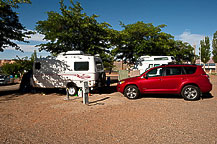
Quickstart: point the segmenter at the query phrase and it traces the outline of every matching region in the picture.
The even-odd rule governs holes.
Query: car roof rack
[[[197,65],[195,64],[189,64],[177,63],[170,63],[166,64],[162,64],[162,66],[173,65]]]

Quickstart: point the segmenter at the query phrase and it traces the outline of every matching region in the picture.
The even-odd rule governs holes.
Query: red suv
[[[155,67],[145,72],[141,75],[137,77],[129,78],[119,81],[117,86],[117,90],[125,95],[127,98],[132,99],[138,98],[141,94],[159,93],[160,94],[181,94],[181,95],[185,100],[189,100],[191,101],[200,99],[200,97],[203,93],[207,93],[211,91],[212,89],[212,85],[209,80],[209,76],[205,73],[201,66],[195,65],[164,65],[156,67]]]

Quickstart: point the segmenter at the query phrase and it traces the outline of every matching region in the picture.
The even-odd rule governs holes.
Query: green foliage
[[[24,72],[32,70],[33,66],[33,63],[34,61],[37,57],[36,51],[34,51],[34,52],[29,60],[28,57],[26,57],[22,58],[22,59],[18,57],[18,59],[16,59],[14,63],[10,64],[8,63],[4,64],[1,68],[2,73],[10,75],[19,75],[17,74],[23,75],[24,73]]]
[[[48,15],[48,19],[44,21],[38,21],[37,23],[36,30],[41,34],[45,35],[44,39],[50,41],[46,43],[39,45],[40,50],[45,50],[50,52],[54,54],[71,50],[80,50],[90,54],[101,54],[110,47],[109,41],[110,37],[109,32],[110,34],[109,23],[100,23],[95,19],[99,16],[95,15],[89,16],[82,12],[83,9],[78,1],[76,4],[71,1],[72,7],[70,5],[68,8],[63,4],[63,0],[60,0],[60,6],[61,14],[52,11],[47,13]]]
[[[9,1],[7,3],[3,1],[1,0],[0,3],[1,4],[0,7],[0,50],[1,52],[6,48],[9,46],[13,47],[17,50],[23,51],[20,48],[14,41],[27,42],[25,43],[29,42],[23,39],[25,38],[29,38],[28,34],[33,34],[33,32],[29,31],[26,30],[24,26],[20,23],[17,15],[12,9],[10,5],[8,3],[12,3],[14,2],[14,6],[15,5],[21,1]]]
[[[68,51],[73,50],[80,50],[88,54],[99,54],[105,61],[104,65],[109,65],[110,61],[108,61],[108,57],[111,57],[108,50],[111,46],[110,42],[112,30],[109,27],[111,26],[107,23],[100,23],[95,19],[99,16],[95,15],[89,16],[82,12],[83,10],[79,2],[75,3],[71,0],[72,6],[66,7],[62,0],[60,2],[60,7],[61,13],[51,11],[47,13],[48,15],[48,19],[43,21],[38,21],[37,23],[36,30],[41,34],[45,35],[44,39],[49,42],[38,45],[40,47],[39,50],[45,50],[52,53],[53,55],[57,55],[59,53]]]
[[[4,6],[9,5],[15,8],[18,8],[19,7],[18,4],[23,3],[29,3],[30,5],[31,1],[29,0],[0,0],[0,6]]]
[[[178,61],[191,61],[193,56],[192,49],[190,45],[186,43],[182,43],[181,41],[174,41],[173,36],[169,34],[163,32],[160,30],[166,26],[166,25],[153,26],[153,24],[149,23],[145,23],[140,21],[134,24],[125,25],[121,23],[124,29],[122,31],[116,32],[116,37],[112,41],[112,42],[115,46],[115,48],[112,52],[114,56],[118,59],[121,59],[129,63],[135,63],[136,59],[141,56],[146,55],[154,56],[167,55],[171,55],[176,57],[177,56]]]
[[[195,63],[194,56],[195,58],[193,50],[195,49],[188,43],[184,42],[184,43],[181,41],[175,41],[174,46],[174,48],[170,51],[170,55],[173,55],[178,63],[188,62]]]
[[[3,73],[5,74],[12,75],[16,75],[20,74],[21,75],[26,71],[32,70],[33,62],[32,60],[28,60],[28,58],[26,57],[22,59],[15,60],[15,62],[11,64],[7,63],[2,66],[1,68]]]
[[[209,60],[211,55],[210,48],[210,44],[209,37],[205,37],[205,40],[201,40],[200,42],[201,56],[201,60],[203,63],[207,63]]]
[[[18,74],[19,65],[18,65],[14,63],[11,64],[7,63],[5,64],[3,64],[2,68],[1,66],[2,72],[3,73],[9,75],[13,75]]]
[[[217,62],[217,31],[216,31],[213,36],[212,46],[213,48],[212,52],[213,56],[213,60],[216,64]]]

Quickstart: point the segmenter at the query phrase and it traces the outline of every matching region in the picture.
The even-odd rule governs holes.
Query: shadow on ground
[[[4,99],[0,99],[0,101],[3,101],[14,100],[14,98],[20,96],[24,94],[38,94],[36,93],[48,95],[51,94],[56,94],[61,96],[66,95],[66,90],[64,89],[53,88],[51,89],[38,88],[36,89],[29,89],[29,92],[20,92],[19,89],[3,91],[0,91],[0,98],[4,97]],[[183,99],[183,97],[179,95],[167,94],[145,94],[141,96],[140,99],[143,98],[154,98],[171,99]],[[95,90],[91,91],[91,94],[111,94],[115,92],[117,92],[116,87],[117,86],[109,86],[111,87],[107,87],[99,88]],[[213,98],[212,94],[210,93],[206,94],[203,94],[203,97],[202,95],[201,100],[204,99],[209,99]],[[104,98],[104,99],[89,103],[92,104],[99,104],[99,102],[105,100],[109,98],[109,97]]]
[[[143,98],[155,98],[170,99],[182,99],[184,98],[180,95],[174,94],[143,94],[140,98],[140,99]],[[200,100],[213,98],[214,96],[213,97],[211,93],[207,93],[209,94],[203,94],[201,98],[200,99]]]
[[[93,94],[110,94],[116,92],[117,92],[116,87],[117,86],[112,86],[108,87],[104,87],[96,89],[90,92]]]

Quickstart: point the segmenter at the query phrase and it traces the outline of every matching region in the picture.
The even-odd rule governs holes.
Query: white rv
[[[137,61],[134,67],[135,70],[140,70],[140,74],[144,73],[144,72],[153,67],[159,66],[165,64],[172,63],[170,62],[175,62],[175,60],[173,56],[141,56]]]
[[[82,51],[70,51],[62,53],[61,53],[55,58],[44,58],[36,59],[33,66],[33,83],[34,87],[47,88],[68,88],[69,95],[73,95],[77,94],[79,88],[82,87],[82,82],[84,81],[88,81],[88,85],[90,88],[97,87],[102,87],[105,83],[105,76],[104,67],[102,61],[100,57],[96,56],[85,55]]]

